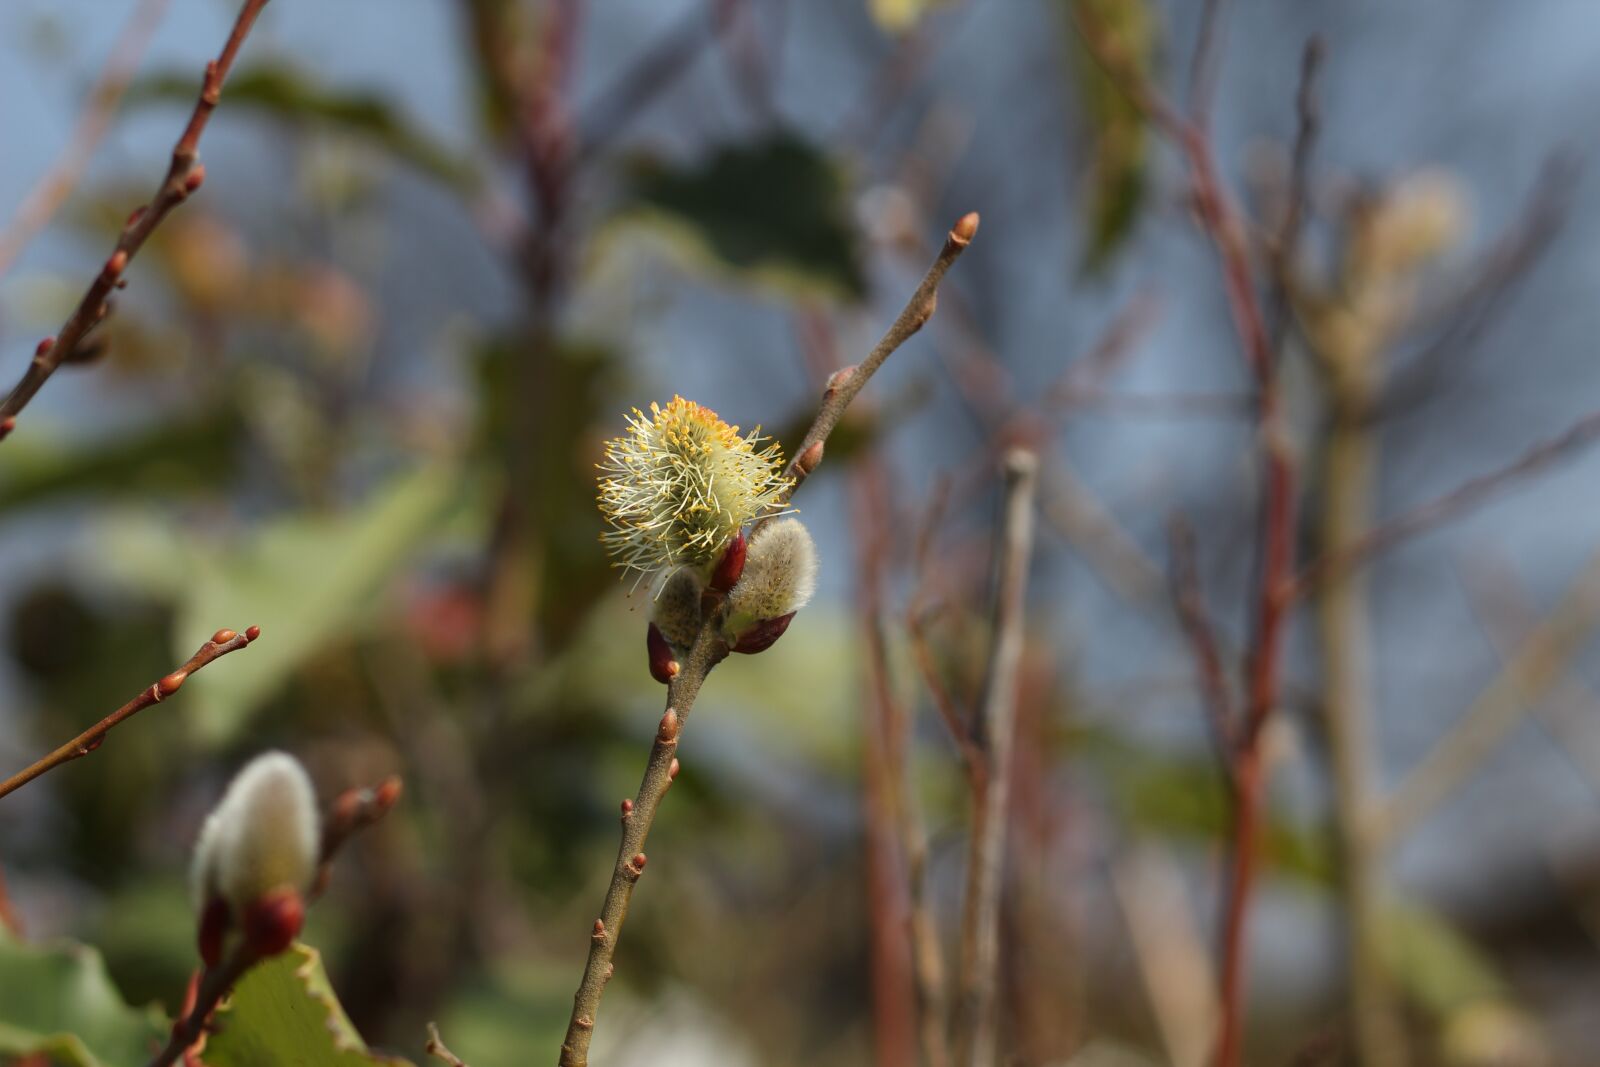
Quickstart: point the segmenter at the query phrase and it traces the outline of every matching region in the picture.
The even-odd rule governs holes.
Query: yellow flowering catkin
[[[665,407],[651,403],[649,416],[636,408],[628,419],[629,432],[608,442],[599,468],[598,508],[612,528],[600,536],[617,566],[640,576],[671,567],[686,565],[703,567],[712,563],[744,525],[773,507],[789,485],[776,442],[763,443],[758,429],[744,436],[710,410],[676,395]]]

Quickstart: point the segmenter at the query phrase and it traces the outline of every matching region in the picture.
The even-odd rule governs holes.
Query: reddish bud
[[[604,922],[600,919],[596,919],[593,926],[592,937],[597,940],[603,940],[606,934],[606,930]]]
[[[126,251],[119,249],[112,254],[107,261],[105,267],[106,273],[114,277],[121,274],[128,264],[128,255]]]
[[[656,624],[652,622],[647,627],[647,649],[650,673],[655,680],[666,685],[679,673],[680,667],[669,644]]]
[[[634,803],[632,799],[625,798],[621,802],[620,806],[621,814],[625,817],[630,816],[634,808]]]
[[[854,375],[857,369],[856,365],[850,365],[833,372],[827,380],[824,391],[825,396],[831,395],[844,386]]]
[[[632,864],[636,871],[642,872],[645,867],[647,862],[647,857],[643,852],[637,854],[633,857]]]
[[[185,177],[183,187],[186,194],[191,194],[199,189],[205,180],[206,174],[204,164],[197,163]]]
[[[14,416],[8,416],[0,421],[0,440],[2,440],[15,430],[16,420]]]
[[[219,629],[213,636],[211,640],[216,644],[222,644],[232,640],[237,636],[236,632],[229,629]]]
[[[173,695],[181,686],[187,678],[187,671],[181,669],[171,673],[164,677],[156,684],[162,697]]]
[[[951,236],[959,243],[964,245],[972,240],[978,231],[980,220],[979,212],[969,212],[958,220],[951,231]]]
[[[201,959],[208,967],[217,965],[220,961],[222,953],[222,943],[231,922],[227,902],[221,896],[213,896],[208,900],[201,914],[198,930],[198,949]]]
[[[796,461],[798,469],[806,475],[811,474],[822,461],[824,453],[824,443],[820,440],[815,442],[803,451]]]
[[[261,636],[261,627],[257,625],[252,625],[245,630],[245,635],[247,642],[252,642]]]
[[[36,347],[35,358],[46,356],[54,347],[56,342],[54,337],[46,337],[40,341]]]
[[[716,566],[708,584],[708,588],[725,594],[738,580],[744,569],[747,556],[747,538],[741,530],[728,545]]]
[[[676,740],[680,729],[680,721],[678,715],[674,709],[668,708],[662,718],[658,730],[657,741],[668,742]]]
[[[675,780],[680,771],[680,763],[678,759],[674,758],[669,766],[668,774],[669,780]]]
[[[384,813],[392,809],[399,801],[403,793],[403,781],[399,776],[391,775],[382,781],[373,791],[373,803],[379,813]]]
[[[747,654],[759,653],[771,647],[786,631],[796,612],[791,612],[785,615],[759,621],[737,636],[731,648],[732,651]]]
[[[277,955],[289,947],[301,931],[304,921],[304,904],[299,892],[289,886],[268,892],[249,906],[244,915],[242,925],[246,942],[254,951],[263,956]]]

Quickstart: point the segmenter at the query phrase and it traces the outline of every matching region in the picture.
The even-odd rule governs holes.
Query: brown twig
[[[1182,517],[1175,516],[1169,524],[1169,541],[1172,559],[1170,589],[1174,609],[1191,647],[1212,739],[1219,761],[1231,786],[1234,774],[1234,762],[1238,744],[1238,723],[1214,624],[1206,610],[1199,580],[1193,529]]]
[[[122,285],[125,269],[163,219],[202,185],[205,169],[198,161],[198,146],[202,134],[219,101],[222,87],[244,40],[268,0],[246,0],[218,59],[208,62],[197,102],[184,131],[173,148],[169,169],[149,202],[131,213],[110,254],[83,297],[55,337],[42,340],[24,374],[0,404],[0,420],[14,420],[62,363],[70,359],[95,327],[111,312],[107,301],[113,290]]]
[[[793,483],[783,502],[787,501],[821,461],[826,440],[855,396],[891,354],[922,328],[936,309],[939,286],[946,272],[971,242],[979,227],[979,213],[971,212],[959,219],[948,233],[941,250],[910,299],[888,331],[860,364],[839,371],[830,381],[824,395],[823,404],[786,470]]]
[[[729,652],[713,611],[668,685],[666,705],[636,798],[622,804],[623,831],[617,859],[601,911],[591,933],[591,945],[559,1057],[560,1067],[586,1067],[598,1008],[613,970],[613,959],[631,895],[645,865],[644,845],[660,803],[677,772],[676,751],[680,734],[707,675]],[[939,281],[978,231],[978,214],[970,213],[959,220],[948,235],[940,253],[890,330],[860,365],[835,375],[824,395],[823,403],[788,471],[796,479],[788,496],[821,461],[824,442],[851,401],[881,364],[928,320],[934,309]]]
[[[1190,119],[1198,128],[1208,127],[1212,103],[1214,99],[1221,58],[1221,28],[1223,21],[1223,0],[1204,0],[1194,52],[1191,60],[1188,104]]]
[[[1246,667],[1245,710],[1234,766],[1232,857],[1224,902],[1220,975],[1222,1018],[1218,1047],[1218,1067],[1238,1067],[1242,1053],[1246,929],[1257,869],[1261,816],[1267,767],[1259,739],[1279,699],[1281,657],[1288,605],[1278,591],[1292,574],[1297,505],[1296,477],[1278,395],[1275,352],[1255,282],[1240,212],[1220,179],[1203,108],[1186,121],[1117,46],[1086,4],[1074,5],[1079,30],[1092,56],[1138,108],[1176,144],[1186,158],[1197,217],[1219,258],[1228,308],[1257,392],[1262,474],[1262,504],[1260,509],[1258,581],[1252,646]]]
[[[390,776],[376,786],[348,789],[337,798],[323,820],[318,869],[309,897],[314,900],[325,891],[330,874],[332,859],[351,836],[382,819],[398,803],[403,791],[402,780],[397,776]]]
[[[1559,435],[1535,446],[1509,464],[1473,478],[1450,491],[1367,531],[1364,535],[1313,561],[1277,592],[1279,599],[1287,601],[1303,597],[1328,578],[1364,565],[1403,542],[1431,530],[1494,497],[1600,437],[1600,411],[1585,416]]]
[[[21,938],[23,931],[21,918],[10,896],[3,870],[0,870],[0,928],[9,933],[12,937]]]
[[[145,51],[169,4],[169,0],[142,0],[121,31],[75,125],[67,146],[53,165],[27,193],[0,239],[0,276],[6,273],[29,243],[46,226],[77,185],[95,151],[109,129],[111,121]]]
[[[452,1052],[444,1043],[441,1037],[436,1023],[430,1021],[427,1025],[428,1039],[424,1047],[426,1053],[441,1061],[450,1067],[469,1067],[466,1063]]]
[[[218,631],[181,666],[145,689],[121,707],[79,735],[0,783],[0,798],[5,796],[59,766],[88,755],[100,747],[109,732],[128,718],[176,693],[190,675],[222,656],[245,647],[260,635],[259,626],[251,626],[241,634],[227,629]]]
[[[955,1059],[957,1067],[988,1067],[996,1062],[1000,916],[1005,863],[1008,808],[1019,672],[1024,645],[1026,583],[1032,548],[1036,455],[1019,448],[1008,454],[1005,461],[1005,494],[993,624],[978,736],[986,763],[982,792],[976,793],[970,838],[962,939],[962,984]]]
[[[1312,153],[1321,128],[1321,115],[1316,92],[1317,79],[1327,49],[1321,36],[1313,35],[1307,42],[1302,53],[1300,81],[1296,96],[1297,129],[1292,151],[1287,198],[1283,220],[1270,252],[1273,265],[1273,283],[1268,312],[1269,335],[1276,350],[1281,348],[1290,320],[1291,290],[1299,247],[1309,204]]]
[[[265,958],[244,941],[218,965],[204,970],[187,1010],[173,1025],[167,1044],[147,1062],[146,1067],[170,1067],[182,1059],[205,1034],[210,1017],[220,1002],[249,969]],[[324,818],[322,862],[324,867],[354,831],[369,825],[388,812],[399,795],[399,780],[391,778],[371,790],[351,790],[341,795]],[[371,801],[353,802],[346,798],[389,796],[387,806]],[[310,894],[314,900],[326,875],[319,872],[318,883]]]

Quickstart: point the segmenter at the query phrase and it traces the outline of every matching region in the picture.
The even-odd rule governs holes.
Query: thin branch
[[[958,1067],[988,1067],[996,1062],[1000,920],[1019,671],[1023,652],[1027,578],[1032,548],[1037,457],[1031,451],[1016,448],[1005,459],[1005,491],[994,615],[980,723],[980,742],[987,763],[982,792],[976,796],[970,841],[962,940],[962,987],[955,1060]]]
[[[223,85],[244,40],[268,0],[246,0],[219,57],[207,64],[198,99],[185,129],[173,149],[170,166],[150,201],[130,214],[111,253],[84,296],[56,336],[42,340],[23,376],[0,404],[0,420],[14,419],[64,361],[71,359],[94,328],[110,313],[109,296],[124,283],[123,275],[130,262],[167,215],[201,186],[205,172],[197,157],[200,138],[219,101]]]
[[[977,232],[980,220],[977,212],[970,212],[958,220],[948,233],[941,250],[921,282],[888,331],[860,364],[842,369],[831,378],[825,391],[822,405],[785,472],[794,482],[781,503],[788,500],[822,460],[825,442],[854,398],[887,359],[931,318],[937,306],[938,288],[945,274],[968,246]]]
[[[168,6],[170,0],[142,0],[121,31],[75,125],[66,148],[51,167],[27,193],[0,239],[0,276],[5,274],[30,242],[47,225],[74,190],[108,130],[122,98]]]
[[[350,837],[380,820],[398,803],[403,791],[402,780],[397,776],[391,776],[374,787],[348,789],[336,799],[323,821],[318,870],[309,896],[313,901],[325,891],[330,875],[332,860]]]
[[[1225,776],[1232,784],[1239,728],[1213,621],[1206,610],[1199,581],[1193,530],[1181,517],[1175,516],[1169,524],[1169,540],[1172,560],[1170,586],[1173,606],[1191,647],[1214,747]]]
[[[179,1062],[205,1034],[212,1013],[247,971],[265,958],[243,941],[221,964],[204,969],[192,1000],[181,1017],[174,1022],[167,1044],[147,1062],[146,1067],[168,1067]],[[355,806],[347,798],[364,794],[388,794],[397,800],[399,793],[398,779],[391,779],[370,790],[352,790],[342,794],[325,816],[322,861],[325,866],[347,839],[350,831],[330,837],[329,828],[348,819],[340,812]],[[377,815],[349,828],[358,829],[368,825],[390,809],[385,806]],[[311,895],[313,899],[320,890],[314,887]],[[326,877],[319,874],[319,885]]]
[[[430,1021],[427,1025],[428,1039],[424,1047],[426,1053],[443,1062],[449,1067],[469,1067],[466,1063],[452,1052],[444,1043],[441,1037],[436,1023]]]
[[[1317,78],[1327,51],[1321,35],[1313,35],[1306,43],[1302,55],[1299,89],[1296,94],[1297,129],[1292,151],[1287,200],[1282,224],[1270,251],[1273,262],[1273,283],[1268,312],[1269,336],[1276,351],[1281,348],[1290,320],[1290,289],[1310,198],[1311,158],[1321,127],[1321,115],[1316,92]]]
[[[1435,528],[1555,464],[1600,437],[1600,411],[1585,416],[1555,438],[1540,443],[1509,464],[1473,478],[1454,489],[1378,526],[1342,547],[1311,562],[1277,593],[1285,602],[1303,597],[1329,578],[1364,565],[1403,542]]]
[[[0,783],[0,797],[4,797],[44,774],[64,764],[88,755],[100,747],[109,732],[128,718],[176,693],[191,674],[224,655],[247,646],[261,634],[259,626],[251,626],[241,634],[227,629],[219,630],[181,666],[145,689],[121,707],[79,735]]]
[[[645,843],[656,812],[679,768],[675,754],[682,729],[707,675],[730,651],[720,634],[718,613],[711,611],[668,687],[666,705],[636,798],[622,802],[622,838],[608,891],[591,933],[591,945],[559,1057],[560,1067],[587,1067],[595,1020],[604,990],[614,970],[613,959],[632,892],[646,865]],[[977,232],[978,214],[970,213],[959,220],[947,236],[944,247],[892,328],[859,366],[835,374],[824,394],[821,409],[788,470],[796,480],[788,495],[820,463],[825,440],[854,396],[894,350],[921,327],[933,313],[939,281]]]
[[[1191,121],[1200,128],[1208,127],[1221,59],[1221,32],[1223,0],[1204,0],[1194,52],[1191,60],[1188,104]]]
[[[1555,610],[1525,639],[1487,687],[1395,789],[1376,821],[1375,840],[1386,846],[1398,843],[1477,769],[1522,718],[1526,709],[1539,703],[1565,674],[1568,666],[1600,624],[1600,556],[1593,556]]]
[[[20,915],[11,899],[3,870],[0,870],[0,928],[13,937],[20,938],[23,932],[23,927]]]

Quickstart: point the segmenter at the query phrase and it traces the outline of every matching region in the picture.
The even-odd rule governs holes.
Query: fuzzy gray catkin
[[[735,625],[787,615],[805,606],[814,593],[818,566],[815,545],[804,525],[795,518],[782,518],[760,527],[750,539],[743,573],[728,595],[728,618]]]
[[[196,845],[192,869],[192,883],[197,907],[203,909],[212,897],[222,897],[237,916],[273,890],[289,888],[301,893],[309,887],[316,872],[321,830],[314,789],[302,765],[290,755],[274,751],[258,756],[237,774],[204,825]]]

